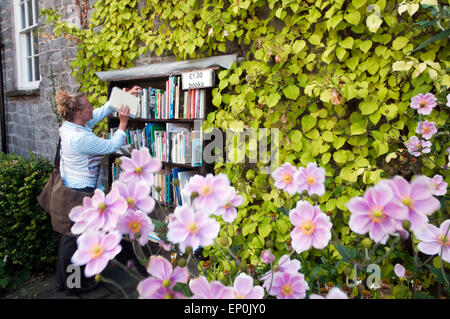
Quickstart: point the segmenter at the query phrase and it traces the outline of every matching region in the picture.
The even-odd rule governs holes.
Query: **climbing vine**
[[[242,62],[218,73],[219,83],[213,91],[213,105],[218,109],[209,114],[203,126],[205,132],[214,127],[238,132],[250,128],[278,128],[280,141],[279,162],[303,166],[313,161],[326,170],[326,193],[316,201],[330,217],[343,245],[357,246],[363,237],[349,231],[348,222],[350,214],[345,205],[351,197],[362,195],[367,188],[385,178],[400,175],[409,180],[415,175],[443,175],[445,181],[450,182],[447,166],[447,149],[450,145],[447,102],[446,97],[450,86],[448,36],[441,36],[416,49],[443,29],[448,31],[448,18],[439,15],[439,25],[426,22],[435,18],[429,8],[449,9],[437,1],[335,0],[243,0],[165,1],[147,0],[141,8],[136,0],[96,1],[87,28],[81,30],[62,22],[61,16],[52,10],[42,10],[56,35],[71,35],[78,43],[78,55],[72,64],[73,74],[96,107],[106,101],[106,85],[95,76],[95,72],[132,67],[134,61],[147,52],[153,52],[157,55],[172,55],[180,60],[237,52],[243,58]],[[235,250],[234,254],[256,271],[262,249],[270,246],[278,258],[286,252],[286,240],[289,236],[290,224],[283,206],[293,207],[292,198],[270,186],[273,182],[268,174],[261,174],[260,169],[267,164],[261,159],[251,164],[238,162],[250,157],[251,141],[231,150],[235,162],[217,162],[214,171],[226,173],[245,198],[235,222],[221,229],[222,244]],[[436,96],[438,104],[426,119],[434,122],[440,133],[434,137],[431,152],[417,158],[409,153],[405,145],[415,133],[419,119],[416,112],[410,108],[411,99],[418,94],[431,92]],[[237,264],[232,270],[217,244],[203,253],[218,257],[218,280],[225,280],[227,275],[238,271]],[[323,257],[324,251],[313,250],[302,254],[306,264],[311,266]],[[330,280],[342,273],[348,264],[340,262],[322,278]],[[441,197],[443,211],[435,217],[438,225],[449,216],[446,197]],[[394,254],[383,263],[383,274],[393,274],[392,260],[399,257]],[[342,255],[331,247],[327,252],[331,259]],[[435,280],[431,277],[422,278],[430,285]]]

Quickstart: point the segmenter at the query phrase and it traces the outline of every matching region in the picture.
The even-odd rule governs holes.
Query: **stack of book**
[[[160,202],[170,204],[177,206],[181,206],[185,203],[189,203],[189,198],[185,195],[183,195],[182,191],[190,179],[193,175],[198,174],[198,170],[191,170],[184,168],[176,168],[172,169],[166,169],[154,174],[154,183],[151,194],[154,199]],[[175,179],[179,180],[179,184],[175,186],[173,182]],[[158,187],[159,188],[159,192],[155,189]]]

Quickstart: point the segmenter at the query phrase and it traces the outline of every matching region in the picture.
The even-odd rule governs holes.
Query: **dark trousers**
[[[77,249],[77,237],[73,237],[65,235],[61,235],[59,244],[58,248],[56,268],[57,285],[64,288],[64,290],[69,291],[73,290],[77,288],[84,288],[93,285],[95,282],[94,277],[88,278],[84,277],[84,270],[85,266],[78,267],[80,269],[75,269],[75,267],[68,267],[72,264],[71,259],[73,255]],[[81,287],[76,287],[70,288],[67,286],[69,275],[73,279],[77,271],[80,275],[80,281]],[[91,187],[80,189],[74,189],[74,190],[86,192],[92,192],[94,189]],[[69,282],[77,282],[74,280],[69,280]]]

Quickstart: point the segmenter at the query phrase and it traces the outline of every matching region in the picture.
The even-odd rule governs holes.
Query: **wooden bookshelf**
[[[204,96],[205,102],[205,107],[202,118],[130,118],[128,122],[127,130],[144,130],[147,123],[166,125],[167,123],[182,124],[189,127],[190,132],[195,128],[199,128],[208,115],[214,108],[212,104],[212,89],[215,87],[202,87],[205,92]],[[150,88],[166,90],[166,81],[172,76],[179,76],[181,81],[181,71],[180,73],[170,74],[160,77],[145,76],[128,80],[111,80],[107,82],[108,86],[108,96],[110,95],[113,87],[126,88],[131,88],[136,85],[145,88]],[[168,161],[161,161],[164,170],[171,170],[176,168],[193,169],[197,170],[199,174],[204,176],[209,172],[213,172],[213,163],[209,164],[205,163],[202,156],[202,163],[199,167],[189,163],[184,164]],[[123,154],[115,153],[108,156],[108,187],[111,186],[113,179],[112,166],[114,161],[117,157],[126,156]],[[119,118],[111,115],[107,120],[108,132],[112,128],[116,128],[119,124]],[[172,203],[160,203],[172,209],[176,206]],[[216,72],[213,69],[214,83],[218,83]],[[205,141],[202,141],[202,154],[205,147]],[[185,91],[180,88],[180,95]],[[145,145],[150,149],[149,145]]]

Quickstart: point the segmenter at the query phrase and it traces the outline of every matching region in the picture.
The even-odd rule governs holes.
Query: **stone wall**
[[[50,27],[46,25],[43,18],[39,17],[39,45],[41,82],[39,88],[35,90],[18,90],[16,75],[16,62],[14,24],[13,18],[14,13],[12,0],[0,0],[0,23],[2,40],[4,45],[3,54],[3,71],[5,102],[7,141],[9,152],[14,152],[28,158],[30,149],[36,155],[53,160],[58,139],[58,130],[59,124],[53,110],[54,104],[54,90],[64,89],[74,93],[79,87],[71,73],[70,63],[77,55],[77,44],[69,39],[49,37],[45,34],[52,34]],[[80,12],[75,0],[38,0],[39,9],[54,9],[61,14],[64,21],[75,24],[80,28]],[[135,61],[136,66],[146,64],[170,61],[174,58],[158,57],[153,54],[148,54]],[[89,4],[91,8],[96,1],[91,0]],[[144,2],[140,1],[141,7]]]

